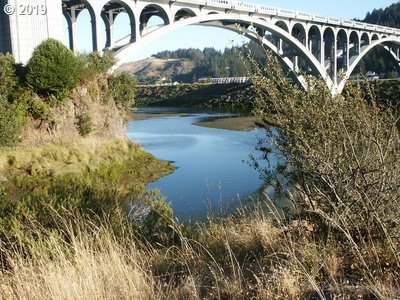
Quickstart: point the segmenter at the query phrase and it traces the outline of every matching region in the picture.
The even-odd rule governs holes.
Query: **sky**
[[[226,30],[200,26],[188,26],[174,31],[147,45],[131,56],[132,61],[143,59],[163,50],[174,50],[180,48],[196,48],[213,47],[219,50],[223,50],[224,48],[242,44],[245,40],[240,35]],[[262,4],[269,6],[289,9],[345,19],[351,19],[355,18],[362,19],[366,16],[367,12],[375,9],[384,8],[398,1],[394,0],[251,0],[246,2]],[[91,52],[90,23],[89,13],[85,11],[79,15],[77,23],[78,39],[77,50],[80,52]],[[115,37],[116,39],[126,36],[129,32],[128,26],[129,22],[126,14],[120,14],[115,21]],[[68,44],[65,21],[65,43]],[[105,43],[105,33],[102,38]]]

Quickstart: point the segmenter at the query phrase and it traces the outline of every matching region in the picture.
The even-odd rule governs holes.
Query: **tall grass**
[[[131,244],[117,241],[104,226],[98,227],[88,222],[78,221],[69,223],[59,222],[63,235],[49,231],[37,229],[40,239],[32,238],[21,247],[16,247],[12,249],[2,249],[6,256],[8,267],[1,272],[1,295],[3,299],[150,299],[155,298],[156,294],[154,279],[146,269],[146,257]],[[79,221],[83,216],[76,216]]]
[[[332,242],[321,245],[309,223],[297,221],[289,222],[275,214],[276,219],[271,219],[271,213],[259,206],[250,210],[241,207],[234,216],[210,220],[205,224],[199,224],[192,228],[185,228],[170,219],[169,227],[179,238],[164,244],[147,240],[140,230],[121,219],[122,231],[115,236],[113,226],[106,218],[101,223],[88,221],[87,216],[72,213],[70,219],[52,212],[58,228],[46,229],[32,221],[30,235],[21,244],[15,243],[13,247],[2,248],[3,264],[0,274],[0,295],[5,299],[195,299],[396,299],[399,294],[397,279],[389,270],[387,274],[376,273],[373,282],[360,271],[359,260],[353,256],[346,245]],[[366,253],[370,249],[360,248],[359,252]],[[162,231],[166,228],[153,228]]]

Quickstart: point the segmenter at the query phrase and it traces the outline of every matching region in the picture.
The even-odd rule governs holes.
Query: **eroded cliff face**
[[[86,139],[106,140],[126,137],[124,120],[125,114],[123,110],[118,108],[112,98],[112,96],[105,78],[101,78],[91,82],[80,86],[73,91],[71,96],[55,107],[50,107],[50,116],[46,118],[36,119],[30,119],[27,124],[21,136],[21,146],[37,145],[42,145],[48,143],[66,143],[74,141],[83,141]],[[81,129],[85,125],[85,132]]]

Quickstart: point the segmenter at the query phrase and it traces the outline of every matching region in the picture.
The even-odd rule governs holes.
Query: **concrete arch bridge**
[[[392,55],[394,67],[398,67],[400,63],[400,29],[329,17],[303,12],[232,0],[51,0],[31,0],[35,3],[45,3],[48,14],[41,19],[37,16],[25,25],[21,24],[17,30],[13,29],[16,15],[7,16],[1,15],[0,30],[24,32],[29,36],[29,30],[38,35],[47,26],[47,37],[58,36],[51,30],[67,19],[70,47],[73,51],[76,46],[76,23],[78,15],[85,9],[89,11],[91,22],[91,31],[93,50],[97,51],[110,50],[114,51],[120,63],[127,61],[137,49],[167,33],[184,26],[193,25],[213,26],[241,33],[250,38],[259,41],[274,52],[290,70],[296,74],[298,81],[305,86],[304,74],[310,74],[322,77],[333,94],[341,93],[347,80],[361,59],[373,48],[382,46]],[[129,34],[124,38],[118,40],[114,39],[114,20],[123,11],[129,16]],[[14,53],[23,40],[14,34],[10,47]],[[160,24],[152,26],[150,21],[151,17],[158,17]],[[0,0],[9,3],[27,3],[22,0]],[[6,42],[0,40],[0,51],[4,51]],[[101,41],[103,34],[103,22],[106,27],[105,41]],[[37,38],[32,44],[31,51],[41,38]],[[38,23],[33,32],[32,22]]]

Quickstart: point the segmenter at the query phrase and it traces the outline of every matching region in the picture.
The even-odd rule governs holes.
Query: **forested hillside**
[[[372,12],[368,12],[366,16],[363,21],[369,23],[377,24],[386,26],[391,27],[399,27],[400,25],[400,2],[397,2],[383,9],[382,8],[378,9],[374,9]]]
[[[394,69],[393,58],[389,53],[382,48],[376,48],[371,51],[361,62],[356,72],[365,72],[370,70],[379,73],[385,72],[386,77],[396,76],[396,70],[399,74],[399,70]],[[361,21],[369,23],[392,27],[400,28],[400,1],[385,8],[375,9],[371,12],[368,12],[365,18]]]

